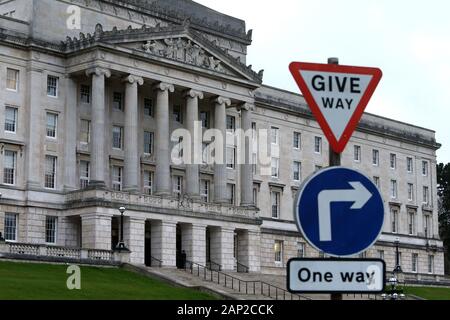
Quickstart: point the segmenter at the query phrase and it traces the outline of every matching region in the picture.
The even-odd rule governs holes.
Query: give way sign
[[[321,127],[335,153],[342,153],[359,122],[369,101],[372,96],[382,77],[382,72],[379,68],[374,68],[347,66],[331,64],[319,64],[296,62],[290,63],[290,70],[313,114]]]

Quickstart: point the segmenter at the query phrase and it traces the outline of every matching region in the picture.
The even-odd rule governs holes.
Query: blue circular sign
[[[307,241],[315,248],[332,256],[349,256],[359,254],[373,245],[381,233],[384,221],[384,209],[383,200],[377,187],[367,176],[352,169],[341,167],[332,167],[321,170],[310,177],[303,183],[297,197],[294,210],[297,226]]]

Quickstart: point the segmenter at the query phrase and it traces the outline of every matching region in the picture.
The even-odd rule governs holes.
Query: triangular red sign
[[[321,127],[333,150],[337,153],[342,153],[358,124],[368,103],[379,83],[382,77],[382,72],[379,68],[374,68],[347,66],[331,64],[319,64],[296,62],[292,62],[289,68],[313,114]]]

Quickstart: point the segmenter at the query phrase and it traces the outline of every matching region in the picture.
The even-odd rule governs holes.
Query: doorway
[[[145,253],[145,265],[149,267],[153,266],[152,265],[152,261],[151,242],[151,221],[146,221],[145,224],[145,245],[144,249]]]

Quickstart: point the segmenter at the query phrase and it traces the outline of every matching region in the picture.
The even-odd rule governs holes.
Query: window
[[[87,188],[89,186],[90,176],[90,163],[87,161],[80,161],[80,188],[83,189]]]
[[[123,138],[122,140],[123,134],[123,129],[122,127],[114,126],[113,129],[113,148],[116,149],[122,149],[123,145]]]
[[[53,156],[46,156],[45,161],[46,159],[45,166],[45,188],[51,189],[55,189],[56,187],[56,171],[57,157]]]
[[[293,145],[294,149],[301,149],[301,133],[297,132],[294,132],[293,139]]]
[[[411,211],[409,212],[408,213],[408,231],[409,235],[414,235],[415,233],[415,212]]]
[[[431,216],[427,214],[425,215],[424,216],[424,230],[425,238],[429,238],[431,234]]]
[[[174,105],[173,108],[173,112],[174,120],[177,122],[182,123],[182,115],[181,106],[179,105]]]
[[[122,167],[117,166],[113,166],[112,169],[112,189],[115,191],[121,191],[122,189]]]
[[[144,115],[147,116],[153,116],[153,100],[149,98],[145,98],[144,101]]]
[[[413,201],[414,199],[414,185],[410,183],[409,182],[407,186],[408,194],[408,199],[409,201]]]
[[[271,143],[275,145],[278,145],[279,143],[279,128],[273,127],[271,129]]]
[[[428,162],[426,161],[422,161],[422,175],[424,176],[428,176]]]
[[[56,243],[57,227],[57,217],[51,216],[46,216],[46,243],[54,244]]]
[[[144,193],[148,195],[152,195],[153,193],[153,177],[154,173],[150,171],[144,171],[143,184],[143,189]]]
[[[227,197],[229,201],[229,204],[234,205],[235,203],[235,185],[233,184],[227,184]]]
[[[58,92],[59,78],[54,76],[50,76],[50,74],[47,79],[47,95],[50,97],[56,97],[58,96]]]
[[[206,165],[210,163],[210,158],[209,153],[210,149],[209,148],[209,144],[207,143],[202,143],[202,162],[205,166]]]
[[[382,250],[377,250],[379,259],[384,260],[384,251]]]
[[[359,254],[359,258],[362,259],[366,259],[367,257],[367,252],[363,252]]]
[[[428,273],[433,273],[434,271],[434,257],[433,255],[429,255],[428,258]]]
[[[300,181],[301,179],[301,163],[297,161],[294,161],[293,164],[293,180],[296,181]]]
[[[272,191],[271,194],[272,212],[272,218],[277,219],[279,219],[280,215],[280,192],[274,191]]]
[[[279,178],[279,159],[277,158],[272,158],[271,167],[271,172],[272,178]]]
[[[19,76],[19,71],[14,69],[7,68],[7,82],[6,86],[7,90],[16,91],[18,91],[18,87],[19,81],[18,82]]]
[[[57,118],[58,118],[57,114],[51,113],[47,113],[47,131],[46,136],[49,138],[56,138],[57,130]]]
[[[174,150],[175,150],[177,154],[176,155],[177,159],[181,160],[183,157],[183,137],[179,137],[178,139],[178,143],[175,146]]]
[[[149,155],[153,153],[153,142],[154,134],[151,132],[144,131],[144,153]]]
[[[173,181],[172,179],[173,187],[173,193],[179,196],[183,193],[183,177],[181,176],[173,176]]]
[[[201,180],[200,185],[200,191],[201,201],[205,202],[209,202],[209,184],[210,184],[208,180]]]
[[[12,133],[16,133],[17,125],[17,118],[18,112],[17,108],[11,107],[5,107],[5,124],[4,128],[5,132]]]
[[[413,159],[411,157],[407,157],[407,171],[408,173],[412,173],[413,171]]]
[[[81,143],[85,144],[89,144],[90,142],[90,130],[91,122],[88,120],[81,120],[80,127],[81,125],[81,138],[80,136]]]
[[[379,188],[380,188],[380,177],[376,176],[374,176],[373,179],[375,185]]]
[[[429,204],[429,188],[426,186],[424,186],[423,189],[423,203],[425,204]]]
[[[200,113],[200,117],[202,125],[202,128],[208,129],[209,127],[209,116],[208,112],[203,111],[201,112]]]
[[[397,197],[397,181],[395,180],[391,180],[391,187],[390,189],[391,193],[391,197],[392,199],[396,199]]]
[[[4,171],[3,182],[4,184],[13,185],[15,184],[16,161],[17,157],[17,153],[13,151],[8,150],[4,150]]]
[[[283,260],[283,241],[277,240],[275,240],[274,247],[274,260],[276,264],[282,264]]]
[[[255,207],[258,207],[258,188],[259,187],[255,186],[253,188],[253,203]]]
[[[257,162],[258,164],[257,157],[257,153],[253,153],[252,156],[252,169],[253,175],[256,175],[257,173]]]
[[[256,122],[252,122],[251,126],[252,130],[252,140],[255,141],[257,140],[257,126]]]
[[[390,168],[392,169],[396,169],[396,155],[394,154],[390,154]]]
[[[80,90],[80,97],[81,103],[89,104],[90,102],[90,86],[88,85],[81,85]]]
[[[391,209],[391,221],[392,227],[391,232],[394,233],[398,233],[399,228],[398,223],[398,209]]]
[[[231,133],[235,133],[234,132],[236,128],[235,117],[233,116],[228,116],[227,114],[226,121],[226,126],[227,132]]]
[[[298,242],[297,245],[297,257],[300,258],[304,258],[305,256],[305,243]]]
[[[322,150],[322,138],[320,137],[315,137],[315,148],[314,146],[315,153],[321,154]]]
[[[114,92],[113,95],[113,108],[114,110],[123,111],[123,94],[119,92]]]
[[[4,237],[6,241],[17,241],[17,223],[18,215],[13,213],[5,213],[4,220]]]
[[[236,157],[236,149],[233,147],[227,147],[227,168],[231,169],[235,169]]]
[[[416,253],[412,253],[412,262],[411,271],[416,273],[417,271],[418,273],[418,254]]]
[[[376,149],[372,150],[372,164],[375,166],[379,166],[379,150],[374,150]]]
[[[354,161],[356,162],[360,162],[361,160],[361,147],[359,146],[354,146]]]

